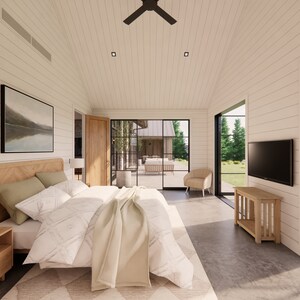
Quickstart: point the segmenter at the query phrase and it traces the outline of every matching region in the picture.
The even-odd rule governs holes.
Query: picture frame
[[[1,153],[33,153],[54,152],[54,107],[42,101],[10,87],[5,85],[1,85]]]

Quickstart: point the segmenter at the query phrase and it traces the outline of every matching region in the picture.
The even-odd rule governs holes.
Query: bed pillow
[[[63,171],[60,171],[56,172],[39,172],[34,175],[43,183],[43,185],[47,188],[56,184],[67,180],[67,178],[64,172]]]
[[[35,177],[34,177],[21,181],[13,182],[15,183],[4,184],[0,186],[0,202],[2,206],[6,209],[10,216],[13,221],[17,224],[21,224],[28,219],[28,216],[16,208],[15,205],[20,202],[40,192],[45,189],[44,185]]]
[[[68,194],[72,197],[73,197],[79,193],[89,188],[86,184],[81,181],[77,180],[68,180],[63,182],[62,182],[55,185],[56,188],[58,188]]]
[[[43,222],[47,215],[47,214],[51,212],[60,206],[71,198],[70,195],[57,188],[52,186],[48,188],[33,196],[28,198],[21,202],[16,205],[16,207],[34,220],[39,220],[37,221]]]

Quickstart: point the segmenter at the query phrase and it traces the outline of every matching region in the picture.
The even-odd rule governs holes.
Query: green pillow
[[[40,192],[46,188],[42,184],[36,177],[32,177],[22,181],[17,181],[17,182],[0,185],[0,202],[5,209],[6,209],[10,216],[13,221],[17,224],[21,224],[28,219],[28,216],[16,208],[15,205],[20,202]]]
[[[63,171],[59,171],[57,172],[39,172],[34,175],[43,183],[43,184],[47,189],[48,187],[59,183],[67,180],[67,178],[64,172]]]

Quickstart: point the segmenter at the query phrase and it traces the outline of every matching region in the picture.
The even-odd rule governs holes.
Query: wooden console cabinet
[[[255,238],[255,243],[260,243],[265,240],[274,241],[280,244],[280,202],[281,198],[275,195],[254,187],[235,187],[235,215],[234,220],[235,224],[240,226]]]

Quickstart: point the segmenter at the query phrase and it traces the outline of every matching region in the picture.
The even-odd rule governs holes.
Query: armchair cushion
[[[202,189],[202,190],[210,188],[212,183],[212,172],[208,169],[197,169],[193,170],[184,176],[184,185],[188,187],[193,188]]]

